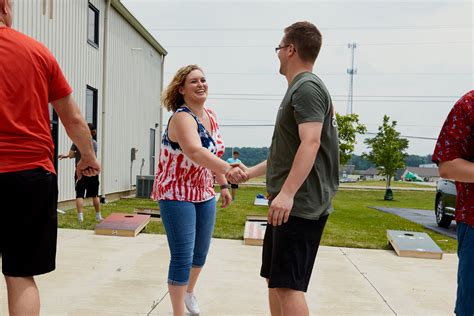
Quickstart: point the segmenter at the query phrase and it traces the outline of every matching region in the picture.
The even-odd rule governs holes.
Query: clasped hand
[[[233,167],[225,175],[229,183],[237,184],[242,183],[248,181],[249,177],[249,170],[244,164],[240,163],[234,163],[230,164]]]

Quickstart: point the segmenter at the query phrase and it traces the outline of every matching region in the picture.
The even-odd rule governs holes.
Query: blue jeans
[[[168,276],[168,284],[177,285],[187,285],[189,281],[190,271],[191,267],[201,267],[204,265],[208,252],[215,222],[216,210],[216,202],[214,197],[213,199],[204,202],[196,203],[181,201],[163,200],[159,201],[160,209],[160,213],[166,232],[171,255]]]
[[[458,279],[457,297],[455,310],[455,314],[459,316],[470,316],[474,315],[474,227],[467,225],[468,224],[458,222],[457,225],[458,249],[458,254],[459,260],[457,281]]]

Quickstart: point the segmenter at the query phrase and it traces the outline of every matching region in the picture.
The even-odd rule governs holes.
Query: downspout
[[[101,201],[105,202],[106,187],[105,174],[105,163],[106,141],[106,120],[107,90],[107,67],[108,45],[109,12],[111,3],[111,0],[106,0],[107,2],[105,9],[104,18],[104,27],[103,44],[102,77],[102,105],[101,128],[101,164],[102,170],[100,174],[101,192]]]
[[[161,152],[162,139],[163,133],[163,108],[161,104],[161,94],[160,96],[159,104],[160,108],[159,129],[159,139],[158,150],[158,154],[155,153],[155,157],[159,156],[158,157],[158,160]],[[161,62],[161,93],[163,92],[164,82],[164,69],[165,55],[162,55]],[[155,166],[156,164],[157,159],[155,158]]]

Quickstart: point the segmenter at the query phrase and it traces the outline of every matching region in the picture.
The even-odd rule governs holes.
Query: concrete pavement
[[[91,231],[60,229],[58,244],[57,271],[37,278],[42,302],[42,315],[172,315],[166,284],[169,254],[165,235],[140,234],[136,237],[97,236]],[[399,257],[392,251],[357,249],[333,247],[320,247],[310,286],[306,297],[312,315],[451,315],[455,297],[457,258],[455,254],[445,254],[441,260],[406,258]],[[243,245],[242,241],[213,239],[208,260],[195,290],[201,307],[201,315],[269,315],[267,303],[265,282],[259,277],[261,247]],[[7,315],[5,282],[0,282],[0,315]]]

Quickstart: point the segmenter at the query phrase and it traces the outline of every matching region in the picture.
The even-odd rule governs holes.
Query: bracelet
[[[227,184],[222,184],[221,186],[220,184],[220,189],[223,190],[224,189],[228,189],[229,187],[229,185]]]

